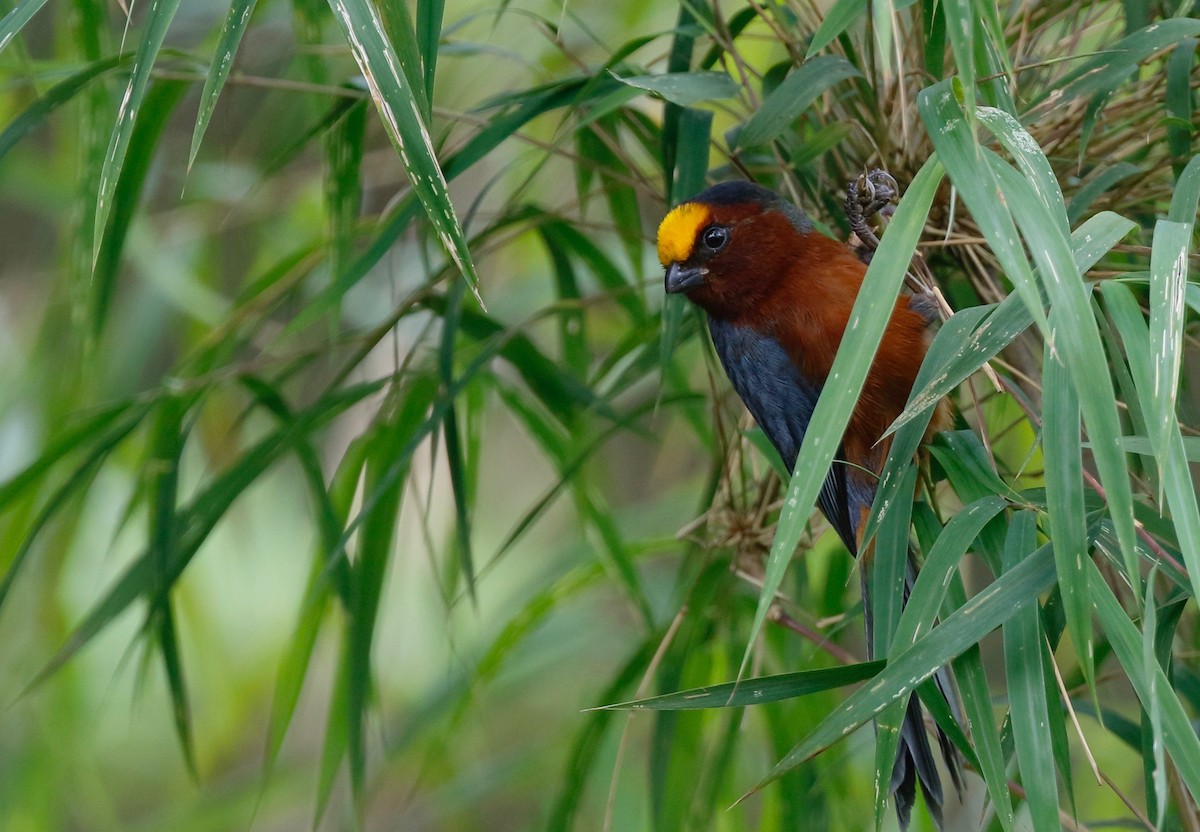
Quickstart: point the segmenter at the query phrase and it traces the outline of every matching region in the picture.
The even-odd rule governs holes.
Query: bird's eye
[[[707,228],[702,232],[701,241],[706,248],[713,252],[719,251],[727,243],[729,234],[728,229],[722,226],[714,225]]]

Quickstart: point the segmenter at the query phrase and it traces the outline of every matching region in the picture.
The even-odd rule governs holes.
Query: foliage
[[[0,21],[0,193],[6,217],[0,283],[6,353],[0,402],[0,607],[8,766],[0,806],[4,828],[578,828],[879,828],[898,716],[890,705],[952,662],[965,706],[965,732],[934,708],[974,771],[962,828],[1072,828],[1112,821],[1193,830],[1200,787],[1195,593],[1200,586],[1200,512],[1188,461],[1198,459],[1189,313],[1200,301],[1188,278],[1200,186],[1194,102],[1199,25],[1190,2],[884,2],[577,5],[335,2],[135,3],[129,19],[99,0],[19,0]],[[716,179],[748,175],[790,195],[839,237],[845,184],[867,167],[886,167],[906,189],[872,263],[855,318],[790,482],[726,389],[694,311],[661,295],[652,231],[665,209]],[[907,411],[897,423],[873,518],[881,586],[914,532],[927,564],[902,615],[897,593],[876,600],[887,663],[862,663],[852,563],[810,511],[907,268],[943,294],[946,314]],[[934,405],[950,394],[959,414],[920,468],[914,457]],[[124,725],[112,709],[133,686],[138,719]]]

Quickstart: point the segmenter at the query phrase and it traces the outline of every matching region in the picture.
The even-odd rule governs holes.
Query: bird
[[[714,349],[735,391],[791,472],[817,401],[827,379],[867,268],[864,257],[848,244],[821,234],[801,208],[769,189],[748,181],[725,181],[712,186],[667,212],[658,229],[657,244],[667,294],[683,294],[705,313]],[[818,507],[851,554],[859,557],[863,530],[889,444],[883,433],[904,409],[929,343],[937,308],[927,293],[899,295],[834,462],[819,492]],[[902,829],[907,829],[919,784],[927,809],[941,829],[944,794],[917,697],[909,700],[889,788]],[[956,750],[939,727],[936,736],[955,786],[962,791],[961,769]],[[868,570],[860,563],[868,653],[872,652]],[[927,435],[946,427],[947,411],[939,407]],[[916,565],[910,550],[904,598],[916,577]],[[949,703],[957,701],[945,673],[937,681]]]

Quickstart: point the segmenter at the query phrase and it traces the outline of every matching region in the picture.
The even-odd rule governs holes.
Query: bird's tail
[[[893,797],[901,829],[907,829],[915,799],[917,785],[921,790],[928,810],[938,828],[942,829],[942,808],[944,801],[942,783],[927,734],[924,713],[918,697],[914,694],[909,699],[901,726],[899,744],[888,791]],[[955,789],[961,794],[963,787],[961,762],[957,751],[940,726],[934,725],[934,733]],[[944,667],[936,673],[934,679],[938,689],[947,702],[953,715],[961,722],[961,710],[952,680]],[[869,568],[862,568],[864,607],[868,653],[873,658],[873,624],[866,581]],[[903,600],[906,605],[918,572],[913,554],[910,549],[907,562]]]

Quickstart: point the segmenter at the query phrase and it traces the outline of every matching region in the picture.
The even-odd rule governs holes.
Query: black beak
[[[706,271],[698,267],[684,267],[677,263],[672,263],[665,273],[664,286],[666,293],[680,293],[704,284]]]

